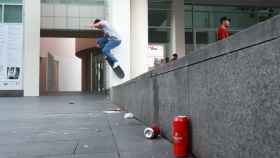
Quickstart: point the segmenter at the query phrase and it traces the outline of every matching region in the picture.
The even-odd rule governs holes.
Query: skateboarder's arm
[[[88,27],[92,28],[90,29],[97,28],[99,27],[97,26],[101,26],[97,24],[99,23],[95,24],[94,23],[92,20],[88,25]]]
[[[94,23],[92,20],[89,25],[89,27],[94,28],[98,28],[99,29],[103,27],[104,26],[104,22],[103,21],[97,22],[99,23]]]

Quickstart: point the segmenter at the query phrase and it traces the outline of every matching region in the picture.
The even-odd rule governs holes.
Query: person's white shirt
[[[102,31],[104,31],[105,35],[109,37],[110,38],[115,38],[121,40],[120,36],[119,35],[112,27],[107,21],[103,20],[99,23],[103,26]]]

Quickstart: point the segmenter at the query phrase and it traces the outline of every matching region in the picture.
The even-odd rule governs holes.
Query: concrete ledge
[[[280,157],[280,153],[279,149],[280,143],[280,126],[278,125],[280,121],[280,50],[280,15],[269,20],[249,28],[225,40],[210,45],[198,50],[175,62],[167,64],[112,89],[111,98],[114,103],[134,113],[137,118],[143,121],[147,124],[154,122],[159,124],[164,136],[171,140],[171,123],[174,116],[179,115],[187,115],[191,118],[192,126],[192,147],[194,155],[198,158],[215,158],[219,157],[232,158],[253,158],[260,157],[265,158]]]
[[[225,55],[236,52],[240,50],[255,46],[268,41],[276,39],[280,37],[280,25],[279,27],[280,19],[280,15],[274,17],[271,19],[253,26],[247,29],[241,31],[232,36],[227,39],[209,45],[199,49],[187,55],[174,63],[169,63],[160,67],[152,72],[153,75],[165,73],[184,67],[191,66],[195,64],[209,60]]]

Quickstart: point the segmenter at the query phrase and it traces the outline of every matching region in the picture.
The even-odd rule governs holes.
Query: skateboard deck
[[[113,68],[113,65],[109,62],[108,62],[111,67],[116,75],[121,79],[123,79],[125,76],[125,74],[123,70],[120,66],[118,66],[115,68]]]

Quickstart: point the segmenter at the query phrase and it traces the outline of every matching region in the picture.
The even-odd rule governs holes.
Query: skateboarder
[[[113,49],[117,47],[121,44],[121,40],[120,37],[116,31],[110,26],[108,22],[104,20],[96,19],[96,20],[91,22],[90,25],[91,28],[96,28],[102,31],[103,31],[104,35],[103,37],[97,38],[97,46],[102,49],[102,52],[105,58],[116,74],[121,78],[125,77],[124,76],[124,74],[120,66],[118,61],[114,56],[111,51]]]

